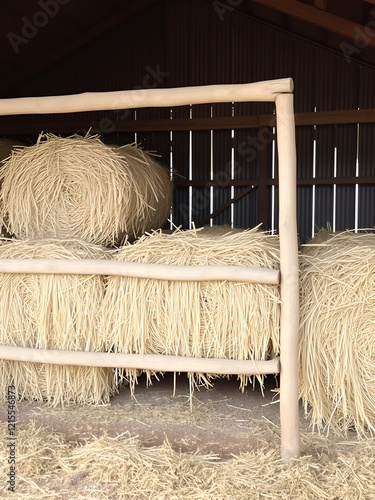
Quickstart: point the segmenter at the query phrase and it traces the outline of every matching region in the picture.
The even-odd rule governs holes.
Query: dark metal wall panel
[[[255,129],[234,130],[234,158],[236,169],[235,168],[236,179],[253,179],[258,177],[258,167],[257,156],[259,148],[258,139],[258,130]]]
[[[359,149],[358,153],[359,169],[359,174],[365,176],[375,176],[375,124],[361,124],[359,128]],[[358,228],[367,228],[375,226],[375,186],[358,185]]]
[[[276,31],[274,37],[274,54],[275,78],[293,77],[294,83],[294,104],[295,112],[314,111],[315,93],[316,63],[316,51],[314,46],[300,40],[297,41],[293,36],[285,33]]]
[[[274,29],[254,21],[245,16],[235,13],[232,15],[233,23],[233,83],[241,83],[266,80],[275,78],[274,73]],[[250,115],[262,113],[272,113],[273,104],[269,103],[235,103],[235,115]]]
[[[334,126],[321,126],[316,126],[314,137],[316,141],[316,166],[315,164],[316,177],[334,177],[334,166],[335,144],[335,130]]]
[[[364,66],[360,66],[359,71],[359,108],[364,109],[369,108],[367,109],[375,108],[375,95],[374,88],[375,74],[375,70]]]
[[[310,127],[296,127],[296,139],[297,161],[297,178],[309,178],[313,177],[313,165],[314,143],[315,136],[314,132],[314,128],[309,126]]]
[[[237,202],[234,207],[234,227],[243,228],[250,228],[255,227],[258,223],[258,189],[253,189]],[[241,188],[235,188],[235,197],[241,190]]]
[[[312,187],[299,186],[297,189],[297,230],[299,237],[302,242],[305,242],[308,237],[311,237],[312,217]]]
[[[355,188],[351,186],[337,186],[336,221],[336,229],[337,231],[349,229],[353,229],[355,226]]]
[[[268,222],[268,226],[270,230],[271,228],[274,232],[278,232],[279,222],[279,193],[278,186],[274,186],[274,189],[270,188],[269,191],[271,194],[268,201],[269,208],[268,215],[269,213]],[[272,214],[272,205],[274,206],[274,210]],[[272,221],[273,219],[273,223],[272,225]],[[273,197],[272,195],[273,192]]]
[[[363,176],[370,176],[375,175],[375,124],[359,124],[359,145],[358,152],[359,170],[359,174]],[[374,95],[375,93],[375,87],[374,89]]]
[[[359,186],[359,193],[358,216],[358,228],[373,228],[375,225],[375,186],[369,186],[365,185],[363,186]]]
[[[194,222],[196,226],[200,225],[200,221],[206,217],[209,213],[210,199],[210,188],[209,187],[205,188],[192,188],[192,222]]]
[[[174,226],[178,227],[182,226],[182,228],[187,229],[189,228],[189,188],[180,188],[174,190],[173,203],[173,214],[172,218]]]
[[[297,178],[309,178],[313,177],[314,136],[314,127],[298,127],[296,131],[297,168]],[[297,227],[299,236],[301,240],[305,241],[307,237],[311,236],[312,216],[312,204],[313,186],[307,186],[305,187],[298,187],[297,192]]]
[[[315,100],[315,106],[317,111],[324,111],[331,110],[336,108],[336,98],[338,81],[337,80],[337,56],[334,54],[319,47],[316,47],[316,55]]]
[[[215,210],[217,209],[226,203],[231,200],[231,188],[216,188],[216,186],[213,190],[213,209]],[[224,210],[213,219],[213,224],[217,225],[218,224],[226,224],[231,225],[231,207]]]
[[[173,178],[175,180],[189,178],[189,132],[181,131],[173,132],[171,145],[172,149],[172,156]],[[173,223],[177,226],[181,226],[184,228],[189,228],[189,188],[175,188],[174,193],[174,198],[172,214]],[[185,107],[184,108],[180,108],[179,113],[183,117],[189,116],[189,109]]]
[[[340,56],[336,56],[337,60],[336,65],[336,81],[335,79],[334,89],[336,93],[335,100],[332,102],[336,104],[336,109],[358,109],[359,105],[359,91],[360,71],[360,67],[358,63],[352,62],[349,65],[344,58]]]
[[[170,86],[203,85],[217,83],[232,83],[232,33],[231,14],[225,15],[223,19],[217,12],[213,3],[203,2],[197,0],[181,1],[177,2],[170,0],[166,2],[168,6],[167,13],[168,18],[169,34],[166,50],[168,54],[168,68],[171,73]]]
[[[334,188],[333,186],[315,186],[315,201],[314,224],[314,232],[320,231],[319,229],[328,227],[328,225],[333,229],[333,210]]]
[[[337,154],[337,176],[356,176],[357,141],[357,125],[335,125]],[[341,230],[350,229],[355,227],[355,186],[337,186],[336,209],[336,230]]]
[[[335,130],[334,126],[317,126],[315,130],[315,138],[316,142],[315,153],[315,177],[334,177],[335,171]],[[333,229],[334,225],[333,211],[334,193],[334,186],[317,186],[315,188],[315,197],[314,226],[314,230],[317,231],[322,228],[326,228],[328,223]]]

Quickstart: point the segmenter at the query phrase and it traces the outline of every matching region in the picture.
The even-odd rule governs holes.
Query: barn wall
[[[291,76],[295,83],[295,112],[306,112],[330,110],[375,108],[375,69],[355,62],[348,63],[342,55],[320,47],[242,14],[231,8],[217,8],[226,3],[201,0],[158,1],[131,22],[114,30],[63,60],[16,91],[15,95],[44,95],[154,87],[168,87],[222,83],[240,83]],[[185,179],[204,180],[221,179],[215,186],[187,187],[175,189],[173,223],[188,228],[192,221],[199,222],[244,188],[231,186],[231,179],[254,179],[266,168],[268,177],[277,176],[276,138],[271,127],[265,135],[256,130],[171,132],[127,133],[112,133],[112,124],[117,121],[260,114],[273,112],[273,105],[269,103],[250,104],[189,106],[173,109],[153,109],[92,113],[37,117],[10,117],[6,119],[10,127],[24,127],[25,131],[33,124],[40,124],[40,129],[50,130],[69,121],[70,133],[87,129],[94,121],[98,124],[96,132],[102,133],[105,140],[124,143],[136,140],[146,148],[157,151],[162,161]],[[375,124],[355,125],[298,126],[296,133],[299,178],[375,175],[373,139],[375,131]],[[316,186],[298,186],[298,228],[301,239],[305,240],[316,229],[329,223],[336,229],[375,226],[375,186]],[[233,205],[214,218],[214,223],[229,223],[243,228],[258,224],[261,196],[255,187]],[[277,229],[277,186],[267,188],[267,221],[262,221],[268,229]]]

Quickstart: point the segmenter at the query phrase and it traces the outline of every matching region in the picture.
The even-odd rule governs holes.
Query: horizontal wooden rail
[[[166,372],[185,372],[206,373],[228,375],[245,375],[274,374],[280,372],[280,362],[278,357],[265,361],[201,358],[165,355],[108,353],[102,352],[87,352],[41,349],[11,346],[0,346],[0,359],[17,361],[64,365],[123,368],[128,368]]]
[[[274,114],[259,114],[261,115],[247,116],[215,117],[209,118],[175,119],[120,121],[113,122],[114,130],[120,132],[179,131],[202,130],[222,130],[273,127],[276,125],[276,119]],[[352,110],[338,110],[318,112],[295,113],[295,126],[301,126],[328,125],[341,124],[375,123],[375,109],[356,109]]]
[[[330,177],[308,178],[297,178],[297,186],[310,186],[315,185],[319,186],[330,185],[347,185],[364,184],[366,185],[375,184],[375,176],[360,176],[358,177],[353,176],[349,177]],[[278,185],[278,179],[268,179],[267,182],[268,185]]]
[[[78,260],[38,259],[0,259],[0,272],[4,273],[41,274],[64,274],[87,275],[109,275],[140,278],[176,281],[213,281],[222,280],[257,283],[276,285],[280,283],[280,271],[273,269],[239,266],[185,266],[156,264],[132,262],[97,260],[92,259]]]
[[[241,187],[250,186],[257,187],[260,180],[251,178],[252,179],[219,179],[215,180],[207,179],[194,180],[180,179],[175,179],[174,184],[175,188],[188,188],[189,186],[200,188],[213,186],[218,188]],[[349,176],[338,177],[297,178],[297,186],[310,186],[314,185],[318,186],[335,185],[353,185],[358,184],[371,185],[375,184],[375,176]],[[274,179],[268,178],[266,182],[268,186],[277,185],[279,183],[278,179]]]
[[[94,130],[100,130],[104,133],[115,132],[158,132],[208,130],[223,130],[274,127],[276,123],[275,114],[262,114],[251,116],[239,116],[181,119],[137,120],[113,120],[109,117],[105,120],[104,124],[86,121],[78,122],[51,123],[45,122],[49,132],[60,133],[71,133],[78,130],[84,130],[90,127]],[[304,126],[346,124],[362,124],[375,123],[375,109],[363,109],[359,110],[339,110],[319,112],[307,112],[295,114],[295,126]],[[16,134],[32,133],[39,134],[41,130],[41,125],[37,123],[24,123],[8,124],[0,122],[0,134]]]
[[[235,102],[262,101],[275,101],[278,94],[285,93],[291,93],[293,89],[293,81],[289,78],[242,84],[216,85],[197,86],[159,89],[141,89],[120,91],[85,93],[70,95],[0,99],[0,115],[38,114],[67,113],[87,111],[109,110],[150,107],[169,107],[193,104]]]
[[[259,128],[275,126],[275,114],[262,114],[253,116],[215,117],[211,118],[176,119],[146,120],[111,120],[103,126],[99,123],[93,122],[78,122],[52,123],[48,124],[48,130],[57,133],[71,133],[77,130],[86,129],[90,126],[95,130],[101,130],[105,132],[149,132],[205,130],[221,130]],[[332,125],[339,124],[375,123],[375,109],[364,109],[362,110],[345,110],[297,113],[295,116],[296,126]],[[0,133],[7,134],[40,133],[41,124],[6,124],[0,123]]]

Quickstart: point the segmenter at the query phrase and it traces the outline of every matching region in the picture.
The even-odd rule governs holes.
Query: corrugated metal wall
[[[46,95],[88,91],[248,82],[291,76],[295,83],[295,112],[366,108],[375,108],[375,70],[352,61],[349,65],[342,55],[322,48],[230,9],[218,11],[214,2],[203,0],[160,0],[131,22],[91,44],[90,49],[81,50],[23,88],[23,95]],[[73,125],[87,119],[87,129],[92,121],[101,123],[99,130],[107,141],[125,143],[137,140],[145,149],[156,150],[165,165],[174,169],[176,178],[203,180],[220,179],[215,186],[186,187],[175,189],[172,223],[188,228],[193,220],[197,223],[239,193],[247,186],[233,187],[231,180],[257,178],[262,169],[267,169],[267,177],[277,176],[276,138],[272,128],[260,134],[258,129],[218,131],[151,132],[134,134],[122,133],[110,134],[112,121],[182,118],[273,113],[273,105],[268,103],[229,105],[188,106],[172,109],[144,109],[129,112],[80,113],[55,117],[23,117],[23,123],[41,123],[41,128],[48,130],[49,121],[69,120]],[[375,124],[358,125],[299,126],[296,131],[298,174],[299,178],[369,175],[375,175],[373,139],[375,132]],[[375,226],[375,186],[316,186],[298,186],[298,231],[303,242],[316,229],[329,223],[336,229]],[[227,223],[241,227],[252,227],[260,221],[258,188],[253,188],[233,206],[223,211],[212,220],[217,224]],[[267,188],[268,215],[264,225],[271,229],[277,229],[277,186]],[[9,124],[20,124],[20,117],[10,117]]]

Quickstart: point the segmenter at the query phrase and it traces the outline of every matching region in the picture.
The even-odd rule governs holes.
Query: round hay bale
[[[267,359],[277,353],[279,348],[279,286],[230,282],[187,282],[115,277],[109,277],[102,312],[103,328],[115,352],[159,354],[237,359]],[[279,268],[279,239],[256,229],[234,233],[229,228],[224,231],[206,230],[177,231],[171,235],[159,231],[142,237],[136,243],[122,247],[115,255],[116,260],[178,265],[231,265]],[[128,370],[125,375],[133,383],[138,373]],[[242,387],[246,384],[250,377],[242,377]]]
[[[100,276],[21,274],[0,274],[0,344],[26,347],[86,351],[105,351],[106,343],[98,327],[97,313],[104,296],[104,279]],[[14,384],[19,399],[45,401],[54,405],[73,402],[84,403],[108,402],[110,395],[115,392],[114,370],[106,368],[68,366],[9,361],[0,361],[0,381],[2,398],[6,398],[6,387]],[[64,241],[52,240],[0,240],[0,258],[104,259],[109,258],[110,252],[98,246],[73,240]]]
[[[310,412],[313,424],[322,427],[332,428],[335,432],[342,433],[352,428],[362,434],[366,429],[375,432],[375,338],[374,334],[375,316],[375,234],[345,232],[333,234],[324,231],[308,244],[303,246],[300,261],[301,274],[300,289],[300,338],[299,345],[300,367],[300,394],[304,402],[306,413]]]
[[[105,145],[95,136],[61,138],[48,133],[40,136],[36,144],[16,151],[4,162],[0,170],[0,182],[2,182],[0,220],[10,232],[20,238],[46,238],[77,239],[93,243],[111,245],[118,243],[126,236],[134,238],[152,229],[159,229],[168,217],[171,205],[172,187],[168,171],[134,144],[119,148]]]

